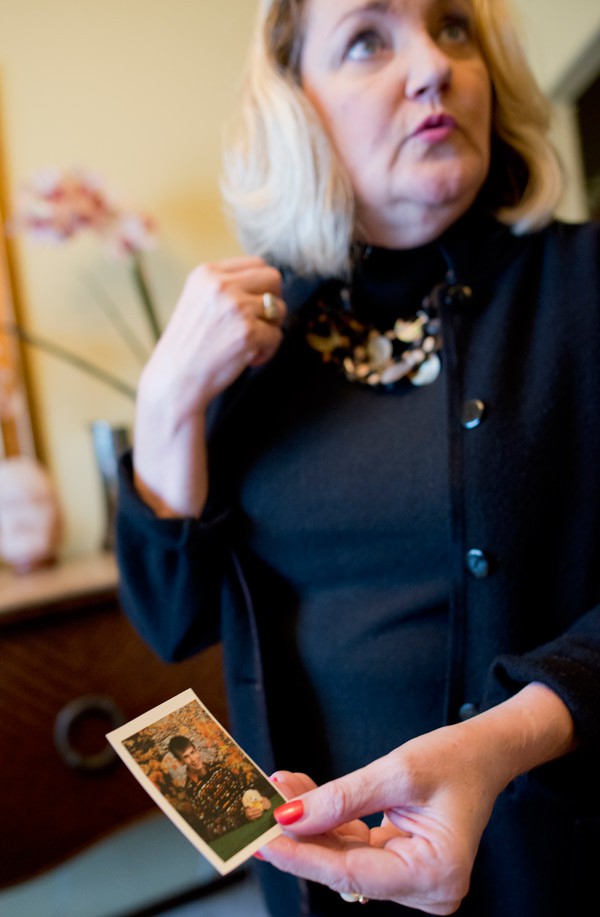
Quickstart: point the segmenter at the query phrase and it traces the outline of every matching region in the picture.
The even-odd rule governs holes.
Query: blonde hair
[[[303,37],[304,0],[261,0],[255,31],[243,80],[239,121],[224,159],[223,195],[245,250],[302,274],[347,275],[355,227],[354,196],[350,181],[317,113],[301,89],[299,71]],[[504,0],[472,0],[479,43],[490,74],[493,91],[492,152],[489,176],[480,195],[486,207],[518,234],[535,230],[549,222],[562,192],[562,176],[557,157],[548,139],[551,108],[532,75]]]

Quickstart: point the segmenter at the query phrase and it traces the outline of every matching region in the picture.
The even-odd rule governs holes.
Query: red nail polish
[[[255,858],[261,861],[265,861],[265,857],[258,851],[257,851],[253,854],[254,858]]]
[[[304,816],[304,808],[302,800],[295,800],[284,804],[275,809],[274,814],[277,821],[282,825],[286,826],[294,823]]]

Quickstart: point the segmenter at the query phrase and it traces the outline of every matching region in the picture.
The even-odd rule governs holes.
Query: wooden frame
[[[0,211],[0,458],[24,454],[34,457],[35,451],[31,418],[20,356],[19,342],[14,332],[16,328],[16,320],[7,257],[3,218]]]
[[[600,220],[600,141],[598,133],[597,115],[600,96],[600,53],[599,51],[596,75],[588,87],[576,98],[575,104],[579,125],[582,157],[584,174],[586,183],[587,199],[591,219]]]

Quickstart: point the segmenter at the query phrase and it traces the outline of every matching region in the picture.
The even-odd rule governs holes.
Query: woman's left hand
[[[452,732],[461,727],[447,727],[414,740],[360,770],[318,788],[306,775],[280,772],[274,776],[286,797],[301,796],[301,805],[292,802],[291,815],[301,814],[286,826],[286,808],[276,810],[276,816],[287,832],[260,851],[266,861],[283,870],[326,885],[338,892],[392,901],[436,915],[453,914],[468,891],[471,871],[479,841],[497,794],[481,775],[473,773]],[[385,813],[380,826],[370,829],[359,817],[379,811]]]
[[[464,722],[437,729],[408,742],[365,767],[318,788],[306,775],[281,772],[274,775],[283,794],[292,800],[275,810],[275,816],[287,832],[260,850],[265,860],[285,871],[325,885],[342,894],[389,900],[435,915],[453,914],[467,893],[477,849],[499,792],[517,775],[576,748],[573,721],[563,702],[545,686],[532,683],[503,703]],[[360,817],[379,812],[385,813],[380,826],[370,830]]]

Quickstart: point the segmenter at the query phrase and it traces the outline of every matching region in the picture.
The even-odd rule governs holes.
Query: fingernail
[[[274,816],[279,823],[286,826],[294,823],[303,817],[304,813],[304,806],[302,800],[294,800],[280,806],[274,810]]]
[[[270,777],[271,782],[278,784],[279,782],[279,780],[277,776],[274,775]]]
[[[259,852],[261,851],[257,851],[253,854],[254,858],[255,858],[261,861],[265,861],[265,857]]]

